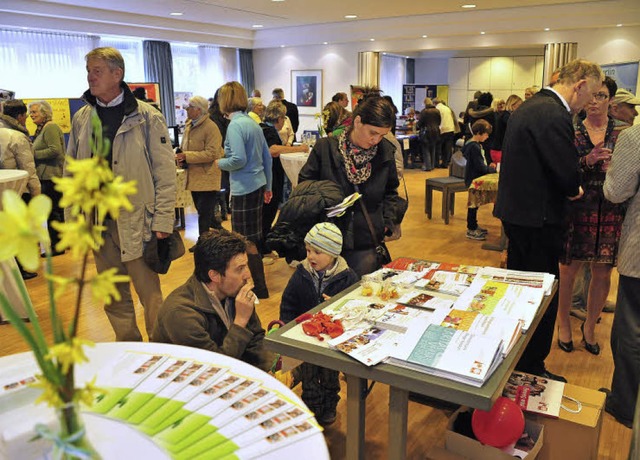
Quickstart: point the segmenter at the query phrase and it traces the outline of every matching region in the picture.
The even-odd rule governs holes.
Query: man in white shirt
[[[455,118],[452,110],[439,98],[437,98],[433,101],[441,115],[441,119],[440,130],[441,134],[440,145],[440,158],[438,167],[446,168],[449,164],[453,151],[455,132]]]

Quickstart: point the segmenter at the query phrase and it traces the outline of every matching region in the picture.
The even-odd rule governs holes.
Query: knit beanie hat
[[[323,222],[315,225],[306,235],[304,241],[319,251],[326,253],[334,257],[338,257],[342,250],[343,238],[341,233],[337,226],[328,222]]]

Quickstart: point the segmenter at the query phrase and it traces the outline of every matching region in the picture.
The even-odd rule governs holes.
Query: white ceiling
[[[461,9],[464,0],[455,1],[381,0],[351,1],[348,8],[342,0],[287,0],[283,1],[261,0],[0,0],[0,26],[49,29],[83,33],[108,34],[249,48],[262,48],[282,46],[318,45],[327,42],[334,44],[361,42],[370,45],[370,39],[407,52],[434,49],[433,43],[451,37],[468,36],[468,48],[474,48],[482,30],[489,36],[537,32],[549,27],[552,31],[612,27],[620,23],[626,26],[640,26],[640,0],[578,0],[467,0],[477,4],[476,9]],[[358,19],[344,19],[345,14],[357,14]],[[181,12],[183,16],[169,16],[173,12]],[[259,29],[252,27],[258,24],[263,26]]]

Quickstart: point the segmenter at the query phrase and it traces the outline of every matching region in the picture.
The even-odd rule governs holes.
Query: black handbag
[[[377,241],[373,225],[366,207],[361,199],[358,199],[360,204],[365,218],[367,222],[373,242],[375,246],[377,264],[379,268],[391,262],[391,256],[387,247],[385,243]]]

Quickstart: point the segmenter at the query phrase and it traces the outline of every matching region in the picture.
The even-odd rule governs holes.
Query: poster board
[[[416,112],[420,112],[424,107],[423,101],[427,97],[433,99],[437,97],[443,100],[448,105],[449,88],[448,85],[409,84],[403,85],[402,112],[404,114],[408,108],[413,108]]]
[[[162,104],[160,92],[159,83],[152,83],[146,82],[144,83],[127,83],[127,84],[132,92],[137,88],[145,88],[146,92],[147,99],[151,99],[154,102],[161,108]]]
[[[27,98],[22,100],[27,106],[32,102],[44,100],[50,104],[53,110],[53,116],[52,121],[60,127],[65,137],[65,142],[68,142],[68,139],[71,128],[71,120],[77,111],[86,104],[84,100],[77,98]],[[36,130],[36,126],[30,117],[27,117],[26,126],[31,136],[33,136]]]
[[[638,60],[633,62],[629,62],[600,65],[605,75],[613,78],[616,82],[619,89],[625,89],[631,92],[632,94],[637,95],[639,72],[639,64]]]

